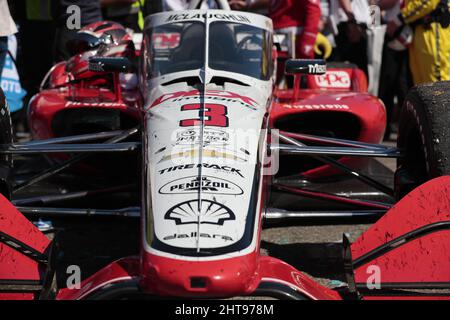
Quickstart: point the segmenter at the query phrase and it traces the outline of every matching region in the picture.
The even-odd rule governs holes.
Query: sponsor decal
[[[347,72],[343,71],[332,71],[328,70],[326,74],[322,75],[316,75],[314,78],[316,83],[319,87],[326,88],[341,88],[346,89],[350,88],[351,84],[351,80],[349,75]]]
[[[220,146],[227,145],[229,140],[229,134],[223,131],[214,129],[203,129],[203,145]],[[200,144],[201,136],[200,138],[201,131],[193,129],[189,129],[177,132],[176,137],[176,145],[187,145]]]
[[[243,194],[243,190],[237,185],[232,182],[227,180],[209,176],[201,176],[201,180],[199,176],[192,176],[178,179],[170,182],[166,184],[159,189],[159,194],[183,194],[198,193],[200,190],[204,193],[210,194],[233,195],[239,195]]]
[[[227,107],[223,105],[219,104],[211,104],[205,103],[203,108],[200,103],[194,103],[181,106],[181,111],[189,111],[198,110],[199,117],[197,118],[180,120],[179,125],[181,127],[200,126],[203,122],[205,126],[228,127],[229,123]]]
[[[244,22],[251,23],[251,22],[246,16],[234,14],[213,13],[209,13],[208,16],[209,19],[213,18],[216,19],[229,21],[240,22]],[[202,14],[196,13],[195,14],[189,13],[180,13],[178,14],[173,14],[168,17],[166,21],[167,22],[175,21],[192,20],[206,19],[206,14]]]
[[[161,174],[163,174],[180,170],[199,168],[201,167],[206,168],[213,169],[236,174],[242,177],[244,177],[239,169],[234,168],[229,166],[213,164],[204,163],[202,164],[193,164],[179,165],[166,168],[158,171]]]
[[[201,205],[199,205],[199,200],[195,199],[178,204],[167,211],[164,217],[167,220],[175,220],[176,225],[193,224],[204,224],[223,225],[225,221],[231,220],[235,220],[235,215],[228,207],[216,202],[208,200],[201,200]]]
[[[189,233],[175,233],[164,237],[163,240],[183,239],[188,238],[197,238],[197,232],[193,232]],[[233,238],[230,237],[225,235],[218,234],[214,234],[201,232],[199,235],[199,237],[203,238],[220,239],[224,241],[233,241]]]
[[[107,102],[97,102],[99,103],[91,102],[84,102],[70,101],[65,104],[66,107],[70,107],[73,106],[78,107],[82,106],[85,107],[125,107],[127,106],[121,103]]]
[[[308,69],[309,74],[322,74],[326,73],[326,65],[322,65],[315,63],[317,64],[309,64],[308,67],[309,71]]]
[[[211,149],[202,150],[201,155],[204,157],[214,158],[229,159],[246,162],[248,160],[239,156],[234,154],[230,151],[223,151]],[[196,149],[192,149],[188,150],[184,150],[172,153],[172,154],[164,156],[159,162],[159,163],[170,160],[174,160],[180,158],[192,158],[190,159],[196,158],[200,156],[200,150]]]
[[[348,110],[351,108],[347,105],[341,104],[310,104],[306,105],[300,104],[281,104],[282,107],[290,109],[311,110]]]
[[[207,99],[212,100],[215,102],[233,102],[253,109],[254,111],[258,106],[256,101],[248,97],[243,96],[233,92],[216,90],[207,90],[204,98]],[[158,98],[151,104],[150,108],[172,99],[172,102],[183,101],[195,100],[199,100],[201,94],[199,90],[193,90],[189,91],[181,91],[173,93],[163,95]]]

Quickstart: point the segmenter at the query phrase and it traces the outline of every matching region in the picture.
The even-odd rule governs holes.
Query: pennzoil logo
[[[210,129],[203,129],[203,137],[200,136],[201,133],[199,129],[188,129],[177,133],[176,140],[176,145],[189,145],[200,144],[201,140],[203,141],[203,145],[220,146],[227,145],[229,140],[229,134],[225,132],[220,130]]]
[[[243,194],[243,190],[237,185],[232,182],[227,180],[209,176],[202,176],[201,178],[198,176],[187,177],[178,179],[170,182],[166,184],[159,189],[159,194],[185,194],[198,193],[200,190],[204,193],[210,194],[231,195],[239,195]]]
[[[199,200],[195,199],[178,204],[167,211],[164,217],[167,220],[175,220],[176,225],[193,224],[204,224],[223,225],[225,221],[231,220],[235,220],[235,215],[228,207],[216,202],[208,200],[201,200],[201,204],[199,207]]]

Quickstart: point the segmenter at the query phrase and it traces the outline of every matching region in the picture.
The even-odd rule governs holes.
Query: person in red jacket
[[[291,33],[292,32],[296,35],[295,58],[304,59],[309,59],[314,58],[314,44],[315,44],[321,17],[320,0],[271,0],[270,2],[267,0],[229,0],[231,8],[237,10],[247,10],[251,11],[263,8],[269,6],[269,16],[273,21],[273,25],[275,32]]]
[[[296,36],[295,53],[295,58],[304,59],[310,59],[314,58],[314,44],[315,44],[321,17],[320,0],[272,0],[269,9],[269,15],[273,22],[275,32],[289,31],[294,32]]]

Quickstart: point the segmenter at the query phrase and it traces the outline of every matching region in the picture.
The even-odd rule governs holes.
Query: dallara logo
[[[196,200],[192,200],[181,203],[173,207],[167,211],[164,217],[167,220],[175,220],[176,225],[191,224],[206,224],[223,225],[224,222],[228,220],[235,220],[235,214],[227,207],[219,203],[208,200],[201,200],[201,205],[199,205],[199,201],[197,198]]]
[[[202,176],[201,178],[198,176],[187,177],[178,179],[170,182],[166,184],[159,189],[159,194],[181,194],[198,193],[200,190],[204,193],[212,194],[231,195],[239,195],[243,194],[243,190],[237,185],[232,182],[227,180],[209,176]]]

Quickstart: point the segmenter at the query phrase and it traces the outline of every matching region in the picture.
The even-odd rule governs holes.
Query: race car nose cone
[[[255,290],[259,282],[256,259],[255,254],[251,254],[240,257],[210,261],[194,261],[173,259],[147,254],[144,260],[144,275],[141,285],[144,291],[157,294],[169,296],[198,297],[206,296],[211,297],[223,297],[249,294]]]

